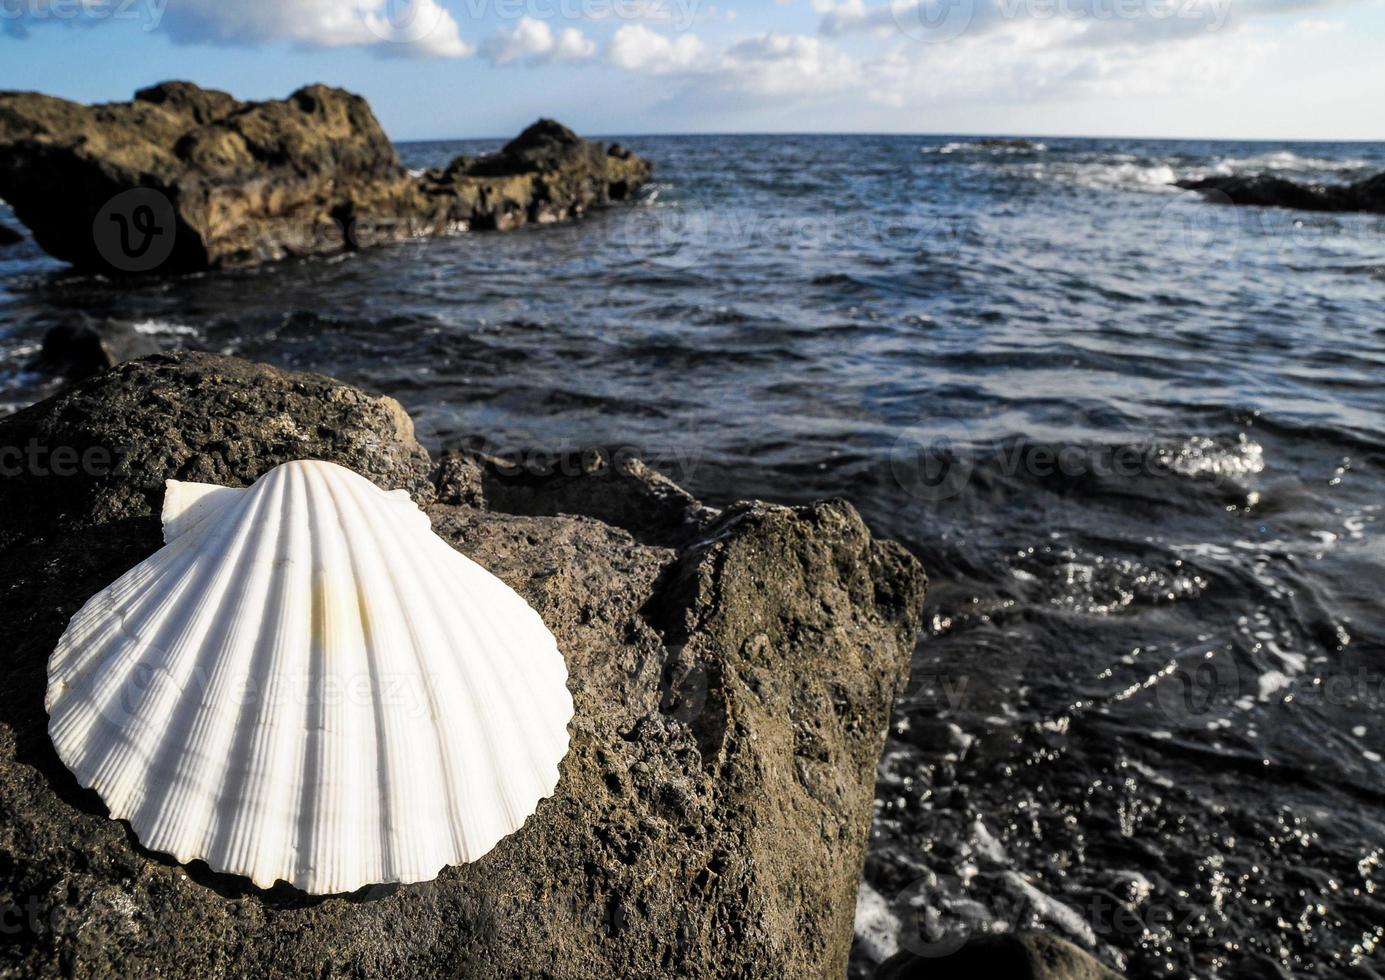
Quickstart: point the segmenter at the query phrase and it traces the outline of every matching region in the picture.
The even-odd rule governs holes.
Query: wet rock
[[[917,564],[896,544],[874,540],[850,505],[838,502],[791,508],[753,502],[735,505],[672,548],[574,511],[592,502],[579,477],[550,485],[559,503],[544,502],[544,484],[493,495],[480,465],[464,459],[438,468],[444,487],[427,509],[438,534],[518,590],[545,617],[568,661],[576,714],[558,788],[521,830],[472,865],[447,868],[432,882],[312,899],[282,885],[264,892],[239,879],[149,853],[66,773],[50,747],[42,704],[46,659],[69,617],[91,595],[159,546],[159,487],[166,476],[243,483],[287,457],[310,455],[344,462],[385,485],[414,485],[433,468],[394,403],[333,381],[209,355],[180,354],[127,363],[0,424],[0,445],[34,435],[124,448],[119,469],[103,478],[36,476],[1,481],[10,533],[0,565],[0,622],[9,638],[0,711],[0,893],[13,934],[0,947],[0,972],[26,976],[95,975],[598,977],[843,976],[873,800],[874,773],[892,703],[904,686],[925,584]],[[646,472],[631,467],[618,477],[638,500],[642,482],[656,500],[686,500]],[[496,504],[507,499],[528,513],[507,513]]]
[[[46,334],[35,367],[75,379],[87,378],[125,361],[160,352],[157,341],[138,332],[131,324],[115,321],[102,322],[87,318],[77,322],[60,324],[50,329]]]
[[[1385,173],[1350,184],[1335,184],[1301,183],[1270,175],[1243,175],[1217,176],[1194,180],[1178,180],[1176,186],[1198,191],[1213,202],[1240,205],[1271,206],[1313,211],[1344,212],[1356,211],[1385,213]]]
[[[959,949],[946,955],[924,956],[911,952],[901,952],[882,965],[875,974],[876,980],[977,980],[982,977],[1008,980],[1121,980],[1121,974],[1106,967],[1074,944],[1045,932],[1023,932],[1016,934],[975,936]]]
[[[22,233],[15,229],[0,222],[0,247],[12,245],[22,242],[24,237]]]
[[[328,255],[388,242],[465,229],[502,228],[571,218],[625,196],[650,178],[651,165],[637,157],[616,158],[551,120],[541,120],[494,156],[460,160],[446,168],[414,178],[407,171],[363,98],[322,84],[303,88],[281,101],[247,102],[185,82],[170,82],[139,91],[132,102],[87,106],[31,92],[0,93],[0,191],[44,250],[79,267],[124,274],[165,273],[254,264],[302,255]]]

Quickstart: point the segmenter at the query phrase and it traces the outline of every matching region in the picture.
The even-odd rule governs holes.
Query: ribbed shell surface
[[[143,845],[185,862],[198,859],[267,887],[279,879],[318,895],[353,890],[367,884],[429,880],[444,866],[476,860],[518,827],[555,788],[573,711],[564,660],[542,619],[511,589],[433,534],[427,518],[402,492],[388,493],[334,463],[304,462],[282,464],[244,491],[208,493],[166,525],[170,543],[93,598],[74,616],[50,660],[46,701],[53,744],[78,781],[100,793],[113,818],[128,820]]]

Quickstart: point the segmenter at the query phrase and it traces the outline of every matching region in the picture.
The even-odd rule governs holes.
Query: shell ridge
[[[507,614],[521,620],[545,641],[543,655],[553,658],[567,680],[566,660],[558,649],[551,633],[539,613],[501,579],[470,558],[440,541],[446,551],[446,560],[461,563],[473,584],[488,592],[492,601],[486,605],[487,611],[493,613],[497,607],[507,607]],[[575,712],[570,693],[563,684],[563,705],[550,704],[544,693],[535,691],[527,673],[520,671],[521,681],[528,695],[538,703],[557,709],[556,714],[566,713],[568,720],[564,722],[561,734],[566,738],[566,726]],[[490,617],[480,617],[492,638],[500,635]],[[534,652],[526,651],[526,658],[531,666],[543,666],[536,662]]]
[[[265,809],[262,804],[252,815],[252,819],[229,819],[224,815],[228,809],[256,798],[252,778],[255,774],[254,763],[265,755],[261,744],[273,734],[269,727],[260,723],[265,713],[273,707],[271,692],[258,685],[257,680],[269,672],[264,665],[274,666],[281,643],[264,644],[265,637],[277,637],[283,632],[288,606],[284,603],[273,603],[274,614],[261,618],[257,639],[247,667],[247,683],[256,685],[242,697],[224,756],[228,763],[213,803],[212,813],[203,838],[203,851],[209,863],[215,859],[218,865],[231,872],[253,877],[254,854],[249,851],[253,845],[263,843],[256,832]],[[293,495],[296,486],[287,479],[274,503],[282,510],[285,500]],[[268,888],[273,882],[256,879],[256,883]]]
[[[452,729],[451,718],[440,709],[432,671],[424,661],[425,648],[417,625],[405,611],[397,582],[391,591],[401,621],[409,632],[416,669],[427,700],[430,717],[436,721],[434,727],[444,786],[443,800],[448,812],[452,847],[451,856],[464,859],[469,852],[465,840],[466,821],[458,803],[463,797],[453,777],[458,766],[449,736]],[[351,494],[355,508],[368,530],[375,554],[387,566],[404,570],[420,593],[428,592],[409,555],[400,551],[404,535],[382,535],[374,522],[367,519],[367,508],[362,499],[372,488],[358,486]],[[456,684],[470,704],[473,717],[481,717],[480,708],[468,686],[459,675]],[[425,605],[427,614],[441,635],[446,635],[444,624],[431,603]],[[490,753],[494,751],[490,735],[484,724],[476,728]],[[389,562],[389,557],[406,559],[402,561]],[[444,860],[440,867],[450,862]],[[406,525],[405,530],[414,530]],[[449,663],[456,658],[447,658]],[[423,513],[414,508],[416,514]]]
[[[325,748],[323,739],[324,707],[320,693],[331,626],[326,592],[323,588],[311,588],[310,639],[307,654],[309,696],[305,700],[305,734],[301,747],[301,775],[298,783],[294,884],[313,883],[324,870],[316,867],[314,847],[322,831],[317,825],[320,778]],[[329,567],[326,551],[333,528],[322,529],[316,509],[309,505],[310,525],[309,535],[314,583],[320,570]],[[304,481],[309,484],[322,482],[314,466],[303,471]],[[310,490],[308,495],[310,502],[314,494]]]
[[[131,767],[132,754],[147,763],[154,748],[140,749],[137,732],[129,731],[129,722],[150,714],[152,698],[175,678],[166,661],[150,667],[149,678],[163,683],[146,683],[141,690],[132,693],[130,674],[150,662],[148,655],[152,649],[166,655],[170,646],[170,634],[175,637],[182,626],[178,618],[162,614],[146,637],[105,652],[81,690],[88,696],[75,709],[86,713],[83,727],[88,735],[92,726],[100,725],[107,738],[90,740],[75,758],[63,760],[85,785],[99,790],[98,783],[110,787],[102,795],[116,819],[128,819],[139,804],[140,786],[125,785],[124,779],[144,781]],[[216,577],[218,561],[194,558],[168,600],[158,608],[168,610],[184,595],[198,595],[193,612],[198,613],[207,602],[205,584]],[[57,733],[63,727],[64,705],[50,716],[50,733]],[[220,528],[217,542],[230,535],[234,528]],[[112,714],[126,719],[122,726],[110,722]],[[70,706],[75,684],[65,691]]]
[[[535,777],[541,799],[551,794],[557,783],[556,763],[535,758],[533,740],[522,737],[525,729],[523,720],[528,712],[521,711],[515,703],[513,687],[521,688],[531,705],[547,706],[547,699],[536,694],[528,677],[514,662],[511,647],[489,622],[489,617],[470,610],[463,614],[454,601],[441,606],[450,612],[455,623],[470,636],[472,648],[479,654],[467,660],[480,661],[489,679],[488,687],[503,703],[511,731],[516,732],[531,774]],[[456,582],[461,577],[469,593],[475,592],[478,583],[504,606],[512,606],[517,602],[542,623],[541,619],[516,593],[491,573],[434,536],[430,555],[426,556],[434,572],[433,580],[440,582]],[[516,814],[507,775],[495,770],[497,784],[511,829],[518,829],[533,811],[533,806],[526,806],[522,816]],[[485,655],[486,650],[506,650],[506,658]],[[468,573],[463,578],[447,567],[450,563]],[[497,583],[505,592],[490,587]],[[463,565],[456,562],[458,558],[465,560]]]
[[[504,633],[494,621],[497,608],[525,623],[532,635],[544,647],[542,658],[536,650],[522,649],[519,656],[497,661],[505,677],[514,680],[532,704],[567,716],[554,734],[566,741],[569,737],[566,729],[574,712],[570,694],[566,688],[566,662],[541,616],[516,592],[490,571],[438,540],[446,552],[438,551],[438,560],[445,559],[450,562],[459,559],[468,573],[469,585],[487,593],[478,614],[468,618],[469,624],[478,635],[490,640],[489,646],[514,652],[513,644],[506,642]],[[544,670],[544,659],[552,659],[552,665],[561,670],[564,682],[560,685],[564,705],[553,704],[544,691],[535,689],[529,672]],[[549,770],[555,768],[549,761],[534,759],[531,754],[531,763],[542,784],[551,790],[557,779],[549,779]],[[498,658],[491,658],[490,663],[495,664]]]
[[[282,494],[282,483],[258,491],[228,559],[214,564],[214,583],[197,604],[190,624],[195,630],[196,642],[187,642],[189,666],[179,685],[177,699],[165,717],[165,726],[152,756],[146,763],[137,804],[129,818],[133,826],[148,826],[150,841],[176,842],[178,828],[188,816],[204,763],[200,738],[210,720],[205,709],[211,698],[214,680],[224,668],[229,670],[232,639],[248,593],[243,588],[234,590],[230,603],[212,603],[205,601],[226,591],[222,583],[234,583],[246,577],[267,542],[271,542],[278,522],[262,520]],[[185,848],[159,847],[185,861]],[[162,778],[151,791],[151,777]]]
[[[380,810],[379,828],[380,870],[384,880],[396,880],[400,859],[393,846],[391,833],[395,828],[396,818],[393,799],[390,792],[393,774],[388,742],[389,724],[382,702],[380,651],[365,627],[366,623],[361,623],[365,658],[370,684],[376,759],[376,786]],[[344,540],[348,540],[349,531],[343,520],[341,502],[332,480],[323,477],[321,481],[334,506],[335,531],[339,532]],[[356,575],[354,559],[347,548],[347,559],[352,562],[352,575]],[[315,554],[319,546],[318,535],[314,533]],[[358,618],[360,614],[359,600],[356,605]]]
[[[532,747],[523,736],[522,716],[515,703],[509,685],[495,663],[495,658],[486,654],[488,647],[476,627],[474,616],[459,609],[454,600],[443,605],[454,628],[451,632],[462,632],[469,638],[470,655],[463,653],[454,654],[453,659],[465,678],[464,682],[474,698],[479,695],[486,710],[495,718],[500,710],[504,712],[504,724],[512,737],[506,742],[520,745],[532,764]],[[505,820],[511,832],[520,827],[531,811],[527,809],[522,816],[518,814],[506,773],[500,767],[501,754],[493,749],[490,754],[491,794],[504,806]],[[434,572],[433,581],[458,583],[456,576],[449,576],[439,560],[444,553],[433,548],[433,554],[428,556]],[[439,539],[437,545],[454,554],[451,548]],[[503,648],[503,644],[494,644],[491,649]]]
[[[119,614],[122,628],[127,626],[135,611],[143,607],[143,600],[153,594],[156,609],[166,606],[173,594],[160,596],[156,586],[183,573],[194,564],[205,559],[193,545],[193,540],[182,540],[172,545],[165,545],[145,562],[127,572],[106,588],[97,593],[72,617],[49,662],[50,676],[60,687],[75,684],[74,672],[80,674],[82,665],[91,659],[101,659],[94,632],[102,620]]]

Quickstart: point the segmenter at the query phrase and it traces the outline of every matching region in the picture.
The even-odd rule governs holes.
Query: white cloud
[[[502,27],[484,41],[480,48],[482,56],[497,65],[506,65],[522,61],[532,65],[563,61],[579,61],[590,57],[596,53],[596,44],[576,28],[566,28],[555,35],[548,22],[524,16],[511,27]]]
[[[628,24],[618,28],[611,38],[607,50],[607,59],[619,68],[654,74],[673,74],[707,70],[710,66],[706,63],[707,53],[703,43],[695,34],[683,33],[671,38],[640,24]]]
[[[725,54],[719,69],[739,88],[763,96],[800,95],[851,88],[862,80],[858,65],[851,57],[818,38],[799,34],[770,33],[734,44]]]
[[[383,55],[418,57],[464,57],[474,49],[462,39],[457,22],[438,0],[413,0],[402,9],[388,0],[183,0],[168,0],[162,24],[174,42],[191,43],[249,44],[286,40],[307,48],[370,46]]]

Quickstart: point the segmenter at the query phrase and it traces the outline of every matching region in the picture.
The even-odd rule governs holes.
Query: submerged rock
[[[975,937],[956,951],[944,956],[927,957],[904,951],[881,966],[875,975],[876,980],[979,980],[983,978],[1003,978],[1007,980],[1121,980],[1121,975],[1110,969],[1070,942],[1045,932],[1023,932],[1014,934]]]
[[[132,324],[115,321],[101,322],[87,318],[77,322],[60,324],[47,331],[35,366],[40,369],[59,373],[75,379],[86,378],[125,361],[160,352],[160,347],[153,339],[138,332]]]
[[[626,196],[650,178],[651,165],[636,156],[613,156],[551,120],[541,120],[496,155],[459,161],[416,178],[407,172],[364,98],[319,84],[301,89],[283,101],[247,102],[185,82],[170,82],[137,92],[133,102],[87,106],[31,92],[0,93],[0,192],[46,251],[79,267],[126,274],[184,271],[253,264],[298,255],[328,255],[382,243],[462,229],[511,228],[527,223],[564,220]]]
[[[438,534],[518,590],[544,616],[568,661],[576,712],[560,785],[521,830],[472,865],[447,868],[432,882],[312,899],[281,885],[269,891],[146,851],[62,768],[47,737],[43,698],[47,658],[69,617],[90,596],[158,547],[162,480],[172,477],[243,485],[284,459],[307,456],[344,463],[384,486],[406,486],[428,502],[434,468],[397,403],[331,380],[212,355],[167,354],[124,364],[0,423],[0,445],[101,446],[114,461],[107,473],[10,473],[0,483],[7,528],[0,567],[0,619],[10,640],[0,706],[0,891],[12,933],[0,948],[0,972],[27,976],[114,975],[586,977],[843,976],[852,936],[854,900],[872,814],[875,769],[891,707],[906,678],[925,582],[917,563],[897,544],[874,540],[850,505],[837,501],[793,508],[748,501],[714,514],[642,466],[601,474],[530,478],[518,489],[474,459],[450,458],[438,469],[443,488],[426,507]],[[652,531],[641,516],[639,501],[660,501]]]
[[[1271,206],[1314,211],[1343,212],[1359,211],[1385,213],[1385,173],[1349,184],[1301,183],[1270,175],[1247,175],[1217,176],[1194,180],[1178,180],[1176,186],[1201,192],[1212,201],[1238,205]]]

